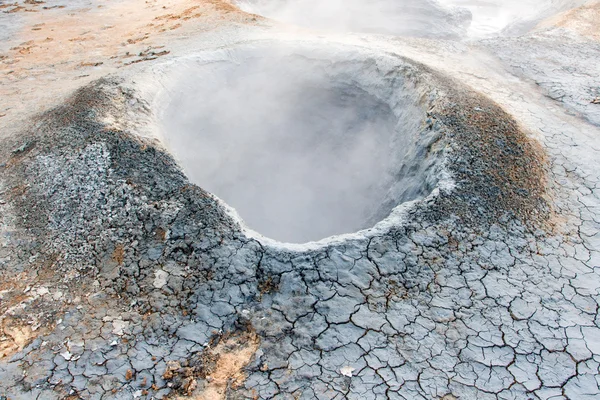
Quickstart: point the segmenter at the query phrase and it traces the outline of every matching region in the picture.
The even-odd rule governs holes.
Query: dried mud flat
[[[600,148],[593,75],[597,62],[597,5],[590,4],[546,21],[525,36],[464,42],[357,35],[316,34],[278,25],[216,0],[179,3],[127,2],[70,6],[33,2],[2,4],[1,9],[18,26],[0,60],[0,125],[3,131],[0,162],[0,398],[7,399],[259,398],[348,399],[595,399],[600,397],[600,206],[598,156]],[[426,116],[419,128],[429,141],[426,152],[444,155],[441,169],[448,181],[423,199],[402,206],[389,222],[373,229],[312,244],[291,246],[252,235],[220,200],[190,182],[157,134],[154,98],[145,82],[160,81],[160,71],[184,57],[216,49],[233,55],[238,47],[271,47],[274,42],[363,57],[385,79],[406,79],[415,89]],[[566,96],[552,96],[554,88],[562,88]],[[578,50],[559,56],[562,49]]]

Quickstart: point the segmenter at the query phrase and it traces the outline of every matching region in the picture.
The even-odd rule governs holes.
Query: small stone
[[[112,332],[116,335],[120,336],[123,335],[125,329],[129,327],[129,322],[124,321],[120,320],[115,320],[112,322],[113,326],[113,330]]]
[[[157,247],[153,247],[149,249],[147,253],[150,260],[155,261],[159,259],[161,257],[163,248],[164,247],[161,246]]]
[[[156,272],[155,270],[155,278],[153,284],[155,288],[159,289],[163,287],[167,284],[167,279],[169,275],[166,271],[161,270],[157,270]]]

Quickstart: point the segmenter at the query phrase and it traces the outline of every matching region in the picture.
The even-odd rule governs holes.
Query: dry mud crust
[[[596,77],[600,72],[600,68],[596,63],[588,61],[600,58],[600,44],[597,38],[582,36],[560,29],[555,28],[515,38],[507,38],[503,40],[493,39],[482,42],[484,46],[499,58],[513,74],[534,83],[544,95],[559,103],[568,110],[570,114],[580,117],[596,126],[600,126],[600,108],[596,100],[600,95],[600,91]]]
[[[150,111],[143,100],[114,80],[101,80],[79,90],[67,104],[42,116],[31,133],[2,146],[3,277],[26,270],[47,278],[27,282],[49,309],[62,310],[52,328],[0,363],[0,395],[12,398],[73,398],[94,399],[165,398],[177,394],[208,398],[449,398],[545,398],[563,393],[570,399],[597,395],[598,348],[597,291],[589,282],[597,278],[597,271],[589,267],[590,252],[577,237],[544,233],[544,172],[542,155],[498,106],[416,65],[417,79],[433,88],[427,104],[433,129],[439,129],[455,187],[442,189],[406,210],[404,222],[375,233],[301,251],[266,245],[243,235],[241,229],[213,196],[190,184],[169,155],[156,143],[138,138],[133,131],[117,131],[104,122],[136,113],[142,121]],[[2,313],[39,319],[47,315],[25,302]],[[235,367],[211,376],[211,371],[233,357]]]

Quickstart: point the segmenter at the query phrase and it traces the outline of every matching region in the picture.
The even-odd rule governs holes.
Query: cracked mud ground
[[[422,129],[440,132],[428,151],[443,151],[453,185],[407,207],[403,220],[386,229],[303,249],[272,245],[246,235],[238,223],[213,196],[192,184],[157,140],[143,136],[144,120],[152,120],[152,106],[119,75],[89,82],[24,125],[13,115],[4,125],[13,135],[4,138],[0,153],[0,201],[2,242],[0,264],[0,399],[256,398],[263,399],[600,399],[600,205],[596,108],[577,106],[574,92],[588,97],[596,90],[593,79],[568,80],[566,58],[560,73],[546,65],[548,58],[539,57],[525,75],[499,67],[525,62],[528,41],[541,41],[536,49],[544,55],[556,53],[557,32],[555,28],[514,39],[523,42],[506,51],[507,43],[484,41],[468,50],[454,43],[410,41],[400,44],[375,38],[368,45],[417,59],[407,62],[426,94],[422,100],[429,117]],[[443,68],[441,63],[485,51],[499,58],[496,66],[464,64]],[[592,61],[598,52],[595,39],[578,35],[581,52],[567,56]],[[536,90],[530,81],[543,81],[540,69],[556,83]],[[549,96],[547,88],[561,85],[570,96]],[[167,57],[185,55],[188,50],[174,45]],[[577,64],[591,76],[596,65]]]

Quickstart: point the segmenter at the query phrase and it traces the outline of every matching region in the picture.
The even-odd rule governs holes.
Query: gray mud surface
[[[586,304],[585,281],[559,279],[563,266],[550,243],[541,256],[538,243],[569,239],[551,236],[545,227],[551,212],[544,198],[544,158],[504,112],[488,100],[418,67],[420,78],[447,94],[431,96],[429,129],[439,130],[457,186],[417,204],[408,212],[406,223],[380,234],[308,251],[292,251],[270,247],[248,238],[209,193],[189,183],[170,156],[154,144],[106,127],[98,117],[133,107],[139,113],[149,112],[143,101],[115,81],[99,81],[78,91],[69,103],[42,116],[33,131],[5,149],[3,207],[12,229],[4,231],[3,274],[37,273],[46,277],[38,297],[26,306],[27,316],[47,332],[0,366],[3,390],[9,398],[61,398],[70,394],[85,398],[127,398],[145,395],[157,398],[208,386],[211,364],[202,355],[227,335],[257,334],[261,344],[247,371],[248,378],[242,387],[228,388],[229,398],[299,396],[303,398],[369,397],[428,398],[450,394],[483,398],[497,392],[522,394],[545,387],[578,390],[574,383],[589,378],[575,372],[590,356],[575,362],[566,348],[572,339],[560,327],[565,318],[593,322],[592,313],[574,313],[576,301]],[[548,298],[544,286],[560,284],[569,287],[570,299]],[[540,271],[539,256],[558,264]],[[545,369],[527,376],[538,363]],[[540,318],[530,318],[535,304]],[[497,304],[489,315],[489,301]]]

